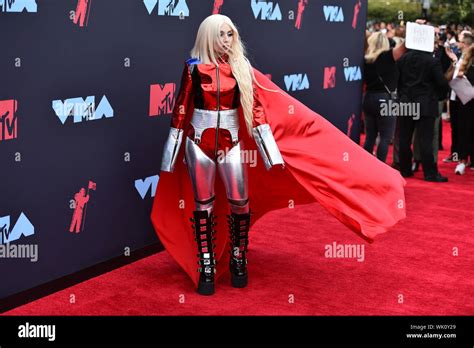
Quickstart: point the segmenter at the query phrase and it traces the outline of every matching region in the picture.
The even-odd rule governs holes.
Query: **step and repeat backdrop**
[[[179,86],[183,63],[189,56],[199,24],[208,14],[219,13],[228,15],[237,25],[246,44],[251,62],[283,89],[332,122],[355,141],[359,140],[363,51],[367,0],[278,0],[268,1],[246,0],[0,0],[0,272],[0,299],[152,244],[158,242],[150,220],[151,207],[158,181],[162,149],[169,130],[170,116]]]

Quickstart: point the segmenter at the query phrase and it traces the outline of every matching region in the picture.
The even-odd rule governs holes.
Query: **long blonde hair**
[[[467,52],[464,56],[461,65],[460,70],[466,73],[469,69],[474,63],[474,44],[471,44],[467,50],[466,49]]]
[[[375,62],[378,57],[381,53],[390,49],[390,45],[389,41],[385,35],[381,32],[373,32],[367,40],[367,47],[365,57],[366,63],[371,63]]]
[[[251,65],[246,55],[246,51],[245,46],[241,39],[237,29],[229,17],[219,14],[215,14],[209,16],[203,20],[199,27],[196,38],[195,44],[190,53],[191,57],[199,59],[201,63],[206,64],[212,63],[219,67],[218,58],[214,51],[214,47],[222,47],[219,34],[223,24],[227,24],[232,29],[233,35],[232,45],[226,52],[229,57],[229,64],[239,87],[240,95],[240,100],[249,136],[252,137],[253,119],[253,108],[254,98],[253,81],[260,87],[268,91],[277,92],[266,88],[262,86],[257,82]]]

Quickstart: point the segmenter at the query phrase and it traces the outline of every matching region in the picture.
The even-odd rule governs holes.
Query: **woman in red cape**
[[[368,242],[405,217],[404,180],[399,173],[367,152],[324,118],[283,91],[259,71],[253,68],[252,133],[248,127],[248,104],[236,102],[235,93],[244,93],[235,68],[228,61],[240,40],[237,30],[228,17],[214,14],[203,21],[200,28],[211,22],[220,29],[222,50],[219,58],[210,59],[213,63],[202,63],[203,58],[186,60],[180,89],[174,110],[170,136],[165,147],[161,174],[154,200],[151,216],[153,225],[161,242],[171,255],[192,279],[201,294],[208,295],[214,293],[214,273],[217,278],[230,268],[233,286],[240,287],[247,286],[246,254],[249,228],[267,212],[288,206],[290,199],[297,205],[317,201],[341,222]],[[250,164],[246,163],[244,174],[248,180],[243,202],[251,205],[251,220],[248,207],[239,213],[238,200],[231,200],[225,169],[215,179],[215,185],[210,209],[207,201],[199,200],[195,182],[206,173],[193,164],[192,147],[199,146],[195,153],[211,157],[222,149],[236,148],[231,122],[225,118],[221,119],[226,129],[209,128],[201,132],[202,121],[214,117],[212,113],[204,118],[203,110],[220,110],[221,115],[235,115],[240,125],[247,125],[238,130],[239,151],[248,155],[259,151],[263,159]],[[195,209],[208,212],[208,220],[201,220]],[[239,231],[234,229],[236,224],[243,226],[243,241],[238,239]],[[200,35],[199,30],[195,48],[191,53],[195,58]],[[230,232],[226,227],[225,216],[230,219]],[[194,233],[189,220],[194,213]],[[214,88],[220,88],[217,96],[219,103],[215,105],[216,93]],[[180,146],[184,133],[187,145]],[[210,267],[212,274],[205,274],[206,265]],[[249,216],[236,223],[238,216]],[[232,213],[229,217],[229,202]]]

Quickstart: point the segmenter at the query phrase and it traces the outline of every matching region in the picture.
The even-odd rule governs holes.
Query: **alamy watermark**
[[[255,167],[257,164],[257,150],[237,150],[235,147],[231,148],[226,147],[225,150],[217,150],[217,163],[232,163],[237,162],[236,160],[239,156],[240,163],[244,164],[248,163],[250,167]]]
[[[30,259],[30,262],[37,262],[38,258],[38,244],[13,244],[7,243],[5,244],[0,244],[0,259],[3,258],[19,259],[22,258],[26,259]]]
[[[363,262],[365,259],[365,246],[360,244],[339,244],[336,242],[332,242],[334,243],[325,245],[325,254],[324,254],[326,258],[352,258],[357,259],[358,262]]]
[[[407,117],[411,117],[415,120],[420,120],[420,103],[414,102],[402,102],[389,100],[387,101],[381,101],[380,106],[380,116]]]
[[[18,326],[18,338],[45,338],[49,341],[55,341],[56,335],[56,326],[53,324],[45,325],[47,324],[40,325],[27,323]]]

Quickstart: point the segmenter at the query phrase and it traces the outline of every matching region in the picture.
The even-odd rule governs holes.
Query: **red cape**
[[[249,193],[252,225],[266,213],[272,210],[288,207],[290,200],[296,205],[317,201],[340,221],[368,242],[372,242],[373,238],[405,217],[405,204],[404,187],[406,183],[399,173],[367,152],[324,118],[282,90],[259,71],[254,69],[257,81],[264,87],[281,93],[269,92],[257,86],[257,94],[286,165],[284,170],[279,166],[266,170],[260,157],[256,161],[257,165],[249,168]],[[194,207],[193,188],[184,162],[184,146],[181,147],[173,173],[161,172],[151,214],[151,219],[157,235],[166,249],[197,285],[199,277],[197,270],[197,247],[190,221]],[[216,175],[216,197],[214,213],[217,217],[216,240],[217,277],[228,270],[228,230],[226,219],[229,209],[224,186],[218,175]],[[245,131],[241,131],[246,150],[256,150],[256,144]],[[193,111],[191,108],[186,118],[188,122]],[[240,109],[241,125],[245,125]]]

